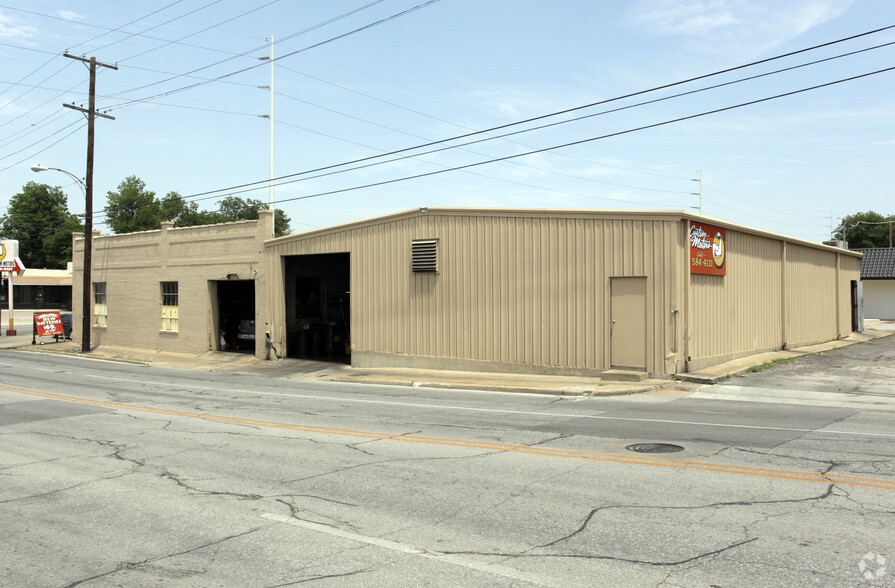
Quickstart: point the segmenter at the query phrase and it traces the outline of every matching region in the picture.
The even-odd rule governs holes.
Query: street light
[[[84,192],[86,209],[85,216],[85,233],[83,279],[82,290],[82,318],[81,341],[81,353],[88,353],[90,349],[91,298],[92,240],[92,200],[88,195],[89,191],[85,182],[72,173],[62,169],[42,166],[37,164],[31,166],[31,171],[38,172],[50,170],[61,172],[69,176],[75,180]]]
[[[58,168],[46,167],[39,164],[30,166],[33,172],[39,172],[51,170],[60,172],[68,175],[76,181],[81,189],[86,195],[86,186],[85,182],[78,177],[72,173],[62,169]]]

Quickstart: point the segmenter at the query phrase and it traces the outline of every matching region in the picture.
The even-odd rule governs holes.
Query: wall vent
[[[429,240],[414,240],[412,243],[412,273],[437,273],[437,239],[431,239]]]

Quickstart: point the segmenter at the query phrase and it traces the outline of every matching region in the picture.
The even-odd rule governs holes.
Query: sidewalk
[[[795,349],[757,354],[685,374],[678,374],[677,379],[669,377],[633,382],[604,381],[597,377],[568,376],[394,368],[355,368],[342,364],[287,358],[274,361],[257,360],[253,355],[225,352],[209,352],[199,356],[110,347],[106,346],[81,355],[79,342],[70,341],[55,342],[49,338],[36,345],[31,345],[31,334],[12,337],[0,336],[0,349],[15,349],[37,352],[62,353],[84,358],[260,377],[366,384],[549,394],[565,396],[612,396],[647,392],[676,395],[688,395],[704,384],[716,383],[735,374],[776,359],[803,356],[890,335],[895,331],[895,322],[873,324],[877,329],[853,334],[846,339]]]

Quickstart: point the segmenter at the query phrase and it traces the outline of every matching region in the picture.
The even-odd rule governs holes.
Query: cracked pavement
[[[0,351],[5,376],[0,392],[0,570],[5,586],[290,586],[451,585],[474,586],[697,586],[864,585],[859,564],[866,553],[895,556],[895,424],[890,414],[867,409],[728,402],[667,395],[580,399],[266,379],[105,363]],[[640,442],[669,442],[686,447],[680,454],[636,455],[624,447]],[[874,579],[871,586],[895,585],[894,574]]]

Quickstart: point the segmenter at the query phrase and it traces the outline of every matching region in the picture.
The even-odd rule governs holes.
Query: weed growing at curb
[[[790,357],[780,358],[773,360],[749,368],[743,373],[757,373],[776,367],[798,361],[805,356],[800,356],[796,357]]]

